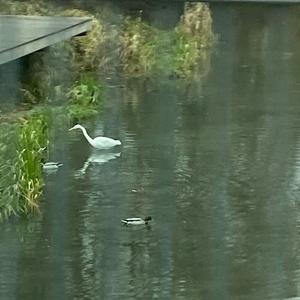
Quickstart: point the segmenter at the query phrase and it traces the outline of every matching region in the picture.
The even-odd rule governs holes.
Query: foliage
[[[11,0],[0,0],[0,6],[1,14],[20,15],[56,15],[57,11],[55,7],[44,1],[38,0],[21,1]]]
[[[88,71],[93,71],[101,67],[107,63],[106,59],[103,52],[104,44],[106,40],[106,36],[103,25],[98,18],[90,14],[85,11],[77,9],[69,9],[71,10],[66,10],[61,13],[62,16],[85,17],[91,18],[91,29],[85,36],[75,37],[70,42],[74,50],[74,54],[77,73],[83,70]]]
[[[18,214],[18,198],[14,192],[14,187],[13,176],[14,178],[13,168],[12,149],[14,149],[14,137],[15,126],[9,123],[2,123],[0,133],[0,170],[0,219],[8,218],[12,214]]]
[[[134,19],[128,18],[125,20],[123,32],[121,36],[121,51],[120,55],[122,62],[123,69],[127,75],[137,76],[148,73],[151,70],[155,63],[155,45],[157,37],[157,33],[154,28],[145,23],[141,21],[141,18]]]
[[[205,72],[207,69],[207,64],[209,60],[211,47],[214,40],[214,35],[212,29],[212,21],[209,8],[206,4],[200,3],[186,3],[183,16],[174,31],[164,31],[155,29],[140,20],[142,18],[133,19],[129,18],[125,20],[125,23],[121,37],[121,57],[124,73],[129,76],[137,76],[146,75],[152,72],[169,75],[174,73],[181,77],[189,77],[197,72]]]
[[[212,28],[212,21],[209,7],[203,3],[185,3],[185,11],[175,31],[176,32],[175,43],[175,72],[180,76],[189,76],[193,74],[201,64],[205,65],[210,54],[210,49],[213,43],[214,39]]]
[[[16,182],[15,187],[16,191],[19,196],[21,209],[25,213],[33,211],[38,208],[38,201],[41,194],[41,189],[43,185],[41,163],[44,155],[44,151],[48,144],[48,130],[46,120],[41,116],[33,116],[28,120],[22,120],[22,121],[17,130],[17,145],[16,149],[17,155],[16,161],[14,165]]]
[[[76,81],[67,94],[67,98],[69,99],[68,112],[71,119],[81,120],[97,113],[100,107],[103,97],[103,86],[98,83],[92,76],[88,74],[84,76],[78,81]]]
[[[32,104],[61,101],[64,97],[65,93],[70,86],[75,72],[74,64],[72,63],[74,55],[71,48],[67,42],[63,43],[59,43],[43,51],[35,53],[29,56],[27,63],[28,67],[26,71],[27,76],[24,78],[22,83],[23,87],[22,89],[23,101],[28,104]]]
[[[48,130],[46,121],[42,115],[34,115],[28,119],[21,119],[17,125],[9,125],[9,134],[1,134],[2,146],[0,150],[0,156],[1,160],[0,165],[1,182],[0,211],[0,219],[9,217],[12,214],[26,214],[38,210],[39,201],[42,191],[43,182],[42,175],[41,162],[45,154],[45,150],[48,144]],[[15,148],[15,153],[10,150]]]

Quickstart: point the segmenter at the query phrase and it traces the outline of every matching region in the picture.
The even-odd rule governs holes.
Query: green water
[[[104,134],[122,141],[123,146],[108,152],[93,152],[79,132],[71,133],[58,128],[52,158],[62,161],[64,165],[57,173],[45,175],[45,196],[40,215],[28,220],[13,220],[2,225],[0,231],[0,299],[106,299],[185,299],[189,300],[232,299],[283,299],[300,296],[299,255],[300,202],[299,198],[300,178],[300,27],[298,7],[255,5],[228,5],[214,4],[212,8],[214,30],[219,38],[211,57],[209,73],[188,85],[183,80],[154,78],[142,82],[138,80],[111,85],[107,92],[108,101],[102,115],[86,123],[89,133],[93,136]],[[152,215],[153,221],[150,227],[129,228],[120,224],[121,218]],[[158,23],[154,16],[151,21]]]

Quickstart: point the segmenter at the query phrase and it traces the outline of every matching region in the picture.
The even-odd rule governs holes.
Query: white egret
[[[76,129],[80,129],[87,140],[90,144],[92,146],[97,149],[108,149],[118,145],[121,145],[121,143],[119,140],[115,140],[107,137],[95,137],[94,139],[89,136],[85,128],[82,126],[78,124],[68,130],[70,131]]]
[[[132,218],[122,219],[121,222],[126,225],[146,225],[153,219],[151,218],[153,217],[149,216],[144,219],[140,218]]]

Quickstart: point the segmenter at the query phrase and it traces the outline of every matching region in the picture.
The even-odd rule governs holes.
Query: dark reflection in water
[[[104,116],[89,125],[91,135],[104,134],[122,140],[124,146],[109,153],[95,155],[82,136],[58,131],[56,157],[64,162],[64,166],[55,173],[46,176],[45,198],[42,215],[34,220],[6,224],[1,227],[0,268],[0,299],[283,299],[300,296],[299,251],[300,117],[300,68],[299,19],[296,7],[248,5],[216,5],[212,6],[215,32],[219,35],[209,75],[200,82],[190,83],[188,87],[182,82],[173,80],[132,82],[123,89],[113,88],[109,91],[109,101]],[[130,228],[119,224],[122,217],[152,215],[154,220],[150,227]]]

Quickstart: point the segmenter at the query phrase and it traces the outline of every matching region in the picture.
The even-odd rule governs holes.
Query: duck
[[[121,222],[125,225],[147,225],[152,219],[152,217],[150,216],[146,216],[148,217],[144,218],[145,219],[137,217],[131,218],[122,219]]]
[[[60,162],[47,162],[43,164],[43,169],[46,170],[55,170],[62,166],[63,164]]]
[[[78,124],[76,124],[76,125],[69,129],[69,131],[71,131],[75,129],[80,129],[88,142],[91,146],[97,149],[109,149],[116,146],[121,145],[121,142],[118,140],[102,136],[93,138],[91,138],[88,134],[86,130],[82,125]]]

